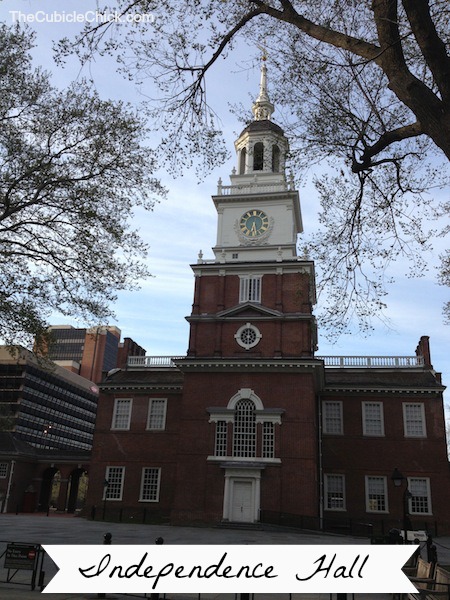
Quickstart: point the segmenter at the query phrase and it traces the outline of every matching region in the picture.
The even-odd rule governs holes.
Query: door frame
[[[251,483],[251,520],[247,522],[258,522],[260,514],[260,492],[261,468],[239,468],[226,468],[224,473],[225,477],[223,510],[223,521],[232,521],[233,506],[234,486],[235,482],[242,482]]]

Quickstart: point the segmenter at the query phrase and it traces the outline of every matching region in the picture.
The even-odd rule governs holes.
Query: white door
[[[252,490],[253,486],[251,481],[241,481],[235,480],[233,484],[232,511],[232,521],[237,522],[253,522],[253,511]]]

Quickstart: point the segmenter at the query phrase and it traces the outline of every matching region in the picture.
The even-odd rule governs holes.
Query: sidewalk
[[[63,544],[67,545],[92,544],[102,544],[105,532],[112,533],[112,544],[134,544],[153,545],[156,538],[162,537],[166,544],[190,545],[195,544],[289,545],[370,544],[369,539],[288,529],[282,530],[271,528],[266,530],[194,527],[176,527],[161,525],[126,524],[88,521],[77,517],[52,515],[48,517],[44,515],[18,515],[0,514],[0,555],[4,550],[7,542],[24,542],[32,544]],[[3,567],[3,560],[0,560],[0,598],[7,600],[37,600],[40,596],[39,587],[32,591],[30,585],[13,585],[5,583],[6,571]],[[68,593],[43,595],[51,600],[82,600],[98,598],[98,594],[72,594]],[[450,539],[442,538],[438,547],[440,562],[444,564],[450,564]],[[323,594],[292,594],[291,600],[336,600],[336,595]],[[58,569],[48,556],[44,559],[45,583],[48,583]],[[289,600],[289,594],[255,594],[254,600]],[[235,600],[235,594],[201,594],[201,600]],[[388,600],[390,595],[372,594],[355,594],[354,600]],[[199,595],[167,594],[166,600],[199,600]],[[140,597],[136,595],[108,594],[104,597],[108,599],[122,600]],[[31,578],[30,572],[19,571],[20,580],[29,582]],[[353,596],[348,595],[348,600],[353,600]]]

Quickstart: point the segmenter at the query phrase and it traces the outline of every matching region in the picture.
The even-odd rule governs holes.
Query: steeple
[[[260,89],[258,97],[252,107],[253,116],[256,121],[265,120],[270,120],[273,112],[274,112],[274,105],[270,101],[267,89],[267,76],[266,57],[264,53],[262,58],[260,84]]]
[[[289,146],[288,142],[281,127],[271,120],[274,106],[270,101],[268,93],[266,57],[264,53],[262,60],[259,93],[252,107],[254,118],[242,132],[235,143],[238,161],[237,174],[232,176],[232,183],[236,183],[233,178],[253,178],[257,177],[260,182],[264,179],[265,183],[275,182],[286,187],[285,168],[285,161]]]

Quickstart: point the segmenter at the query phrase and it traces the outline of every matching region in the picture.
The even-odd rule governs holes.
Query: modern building
[[[450,532],[450,472],[447,457],[441,380],[431,363],[428,337],[422,337],[416,352],[407,357],[317,357],[317,331],[313,308],[315,301],[315,271],[313,262],[297,255],[297,235],[303,230],[298,192],[284,174],[288,143],[282,129],[271,120],[273,108],[267,93],[266,68],[263,63],[259,95],[253,107],[254,119],[236,140],[237,168],[231,176],[231,186],[220,183],[213,200],[218,216],[217,240],[211,261],[200,258],[192,267],[195,283],[188,350],[185,357],[129,357],[127,367],[110,374],[102,384],[93,448],[88,505],[100,505],[134,518],[144,514],[178,523],[265,522],[343,529],[361,523],[378,533],[404,525]]]
[[[114,326],[101,326],[89,328],[78,328],[68,325],[55,325],[49,327],[50,337],[50,342],[44,353],[46,357],[57,364],[94,382],[100,382],[105,373],[115,368],[124,366],[129,355],[138,356],[145,355],[145,350],[128,337],[120,343],[121,333],[120,329]]]
[[[58,508],[72,510],[76,509],[81,482],[84,487],[85,473],[89,464],[98,400],[98,388],[93,382],[48,361],[38,360],[34,354],[23,348],[13,348],[2,346],[0,350],[0,490],[1,510],[33,511],[37,509],[45,510],[52,503]]]

